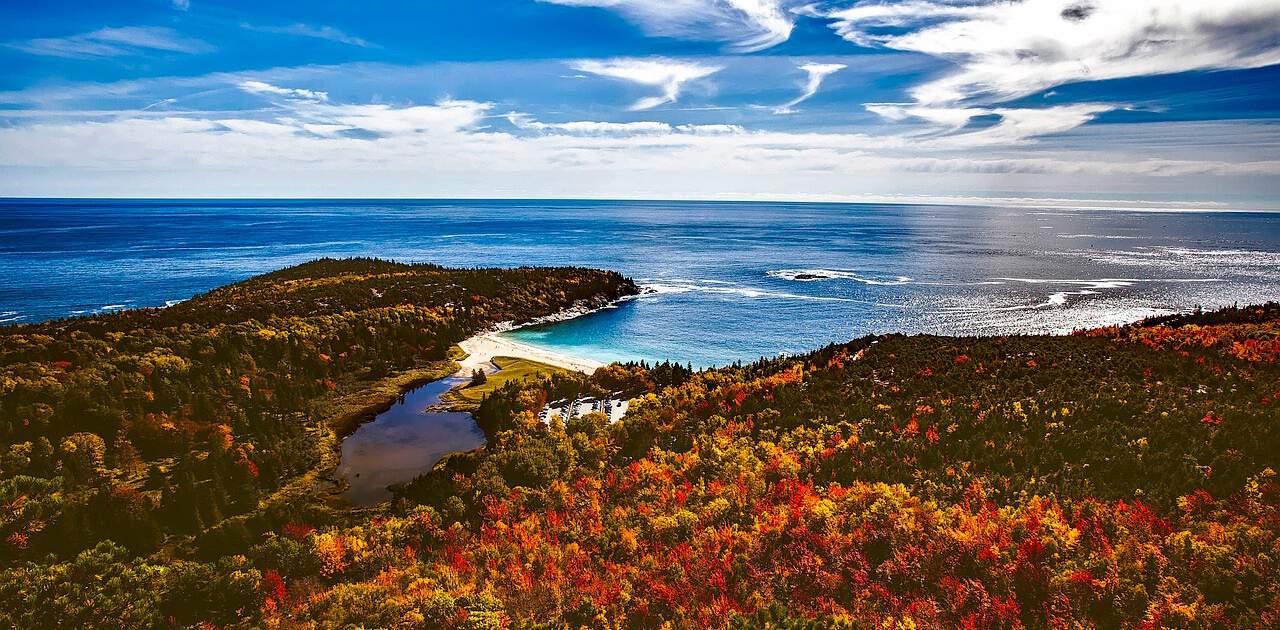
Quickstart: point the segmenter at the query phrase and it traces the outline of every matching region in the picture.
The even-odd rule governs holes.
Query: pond
[[[470,413],[429,411],[443,393],[467,381],[466,377],[450,377],[428,383],[403,395],[391,408],[379,414],[343,441],[337,475],[347,481],[349,486],[342,496],[355,505],[372,505],[392,498],[388,485],[409,480],[430,470],[437,462],[450,453],[468,451],[483,446],[487,440]]]

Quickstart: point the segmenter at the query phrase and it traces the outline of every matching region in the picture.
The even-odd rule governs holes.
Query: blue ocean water
[[[517,201],[113,201],[0,199],[0,323],[17,323],[169,303],[248,276],[321,256],[370,256],[462,266],[579,265],[619,270],[654,290],[617,308],[569,322],[509,333],[523,341],[598,360],[670,359],[702,366],[792,352],[877,332],[980,333],[1059,332],[1192,308],[1280,299],[1280,213],[1170,213],[1030,207],[702,202]]]

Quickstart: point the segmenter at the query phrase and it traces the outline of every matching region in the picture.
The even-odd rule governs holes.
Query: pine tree
[[[137,450],[127,438],[126,434],[122,431],[117,433],[110,452],[108,461],[111,468],[119,470],[122,479],[130,479],[142,473],[145,469],[144,464]]]

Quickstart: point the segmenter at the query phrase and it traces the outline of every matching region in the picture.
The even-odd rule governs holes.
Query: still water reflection
[[[437,462],[450,453],[472,450],[486,444],[485,436],[470,413],[428,411],[429,407],[439,402],[440,395],[465,381],[463,377],[451,377],[429,383],[407,393],[396,403],[343,441],[337,474],[348,481],[349,487],[343,496],[355,505],[371,505],[391,498],[387,485],[409,480],[431,469]]]

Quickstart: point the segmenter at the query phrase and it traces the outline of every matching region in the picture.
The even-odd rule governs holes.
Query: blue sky
[[[1125,205],[1280,207],[1280,89],[1280,0],[980,0],[828,1],[806,0],[464,0],[277,3],[145,0],[131,3],[40,2],[0,4],[0,195],[29,196],[411,197],[562,197],[865,200],[1065,199]]]

